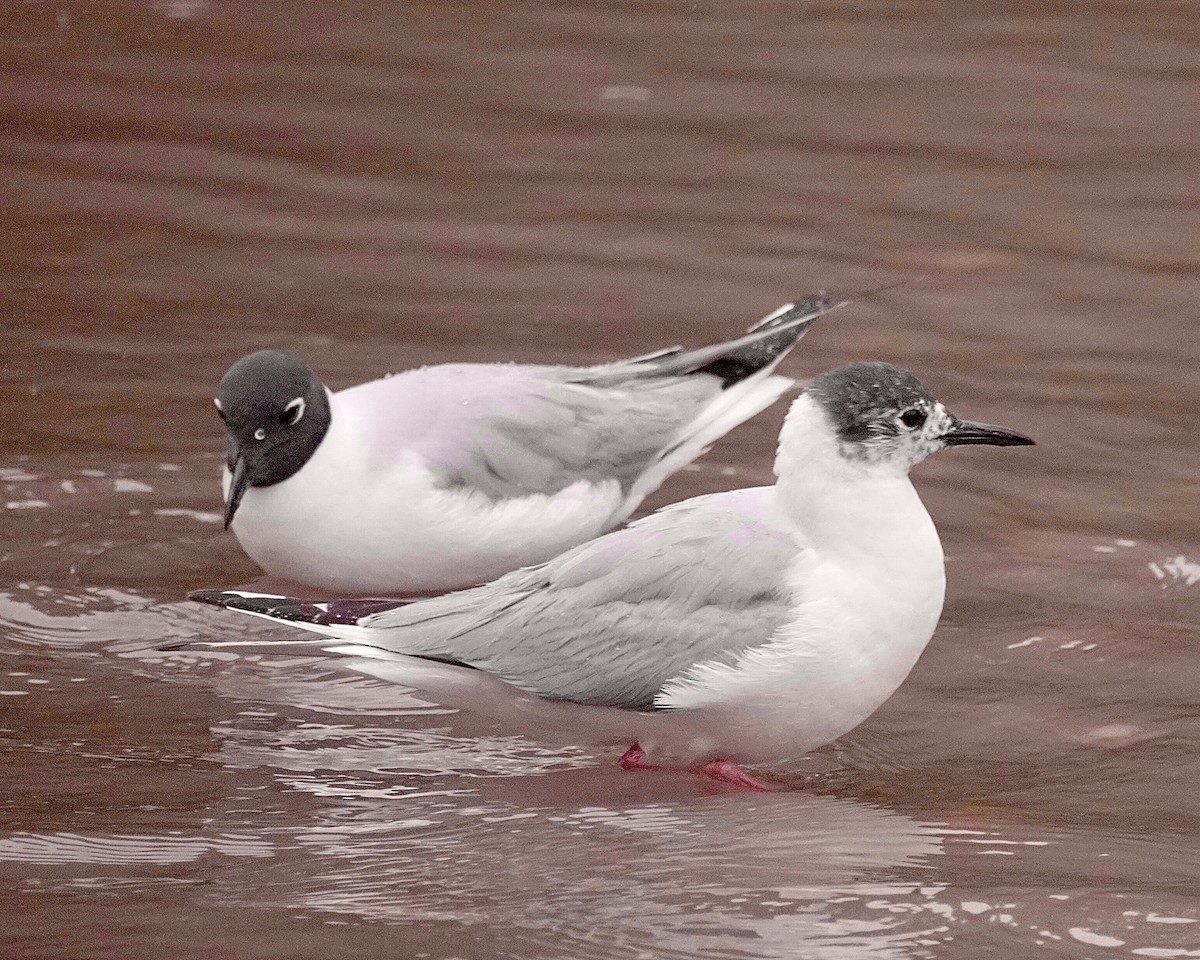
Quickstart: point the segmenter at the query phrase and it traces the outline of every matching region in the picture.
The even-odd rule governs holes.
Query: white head
[[[876,361],[850,364],[818,376],[792,406],[781,435],[776,471],[782,482],[798,471],[817,468],[845,481],[904,477],[912,467],[934,452],[953,445],[982,444],[1004,446],[1033,445],[1032,439],[1005,428],[960,419],[949,413],[913,374],[890,364]]]

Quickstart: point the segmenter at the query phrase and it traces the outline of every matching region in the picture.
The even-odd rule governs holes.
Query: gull
[[[223,478],[225,521],[249,556],[267,573],[336,592],[394,596],[481,584],[513,569],[544,561],[621,524],[667,477],[695,459],[730,429],[761,412],[795,384],[774,369],[816,318],[837,306],[821,294],[784,305],[735,339],[690,351],[672,348],[632,359],[590,367],[463,363],[429,366],[331,393],[302,358],[279,349],[256,351],[233,364],[221,381],[214,401],[225,426],[228,452]]]
[[[543,563],[509,573],[484,586],[410,603],[347,601],[318,603],[231,591],[199,591],[193,599],[287,623],[322,635],[302,645],[354,656],[356,669],[394,679],[396,662],[422,657],[475,668],[540,697],[626,711],[631,744],[620,759],[621,767],[692,767],[731,783],[761,789],[761,783],[741,768],[792,760],[851,731],[889,698],[909,673],[935,631],[946,593],[943,550],[933,522],[909,478],[909,469],[937,450],[960,445],[1030,446],[1034,441],[1010,429],[956,418],[911,373],[886,363],[860,361],[816,377],[791,406],[779,439],[774,485],[700,496],[673,505]],[[286,651],[292,643],[270,640],[211,641],[203,646],[274,645]]]

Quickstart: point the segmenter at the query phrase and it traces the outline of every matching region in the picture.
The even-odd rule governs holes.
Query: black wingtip
[[[188,595],[189,600],[229,609],[244,611],[258,614],[282,621],[320,622],[317,617],[324,615],[324,611],[317,606],[290,597],[244,594],[234,591],[208,589],[195,591]]]
[[[227,599],[238,597],[242,595],[219,589],[203,589],[189,592],[187,596],[187,600],[222,607],[229,606]]]
[[[189,600],[214,606],[257,614],[280,621],[307,623],[325,626],[354,625],[367,616],[404,605],[406,601],[371,599],[337,600],[314,602],[284,596],[248,594],[230,590],[205,589],[188,593]]]
[[[777,331],[774,335],[763,336],[697,368],[695,372],[713,375],[721,379],[723,387],[727,388],[769,366],[794,345],[818,316],[835,306],[831,298],[822,291],[801,298],[777,310],[752,326],[748,332]]]
[[[748,333],[777,328],[788,327],[798,319],[813,315],[819,315],[831,309],[836,304],[827,292],[822,290],[797,298],[793,302],[786,304],[749,327]]]

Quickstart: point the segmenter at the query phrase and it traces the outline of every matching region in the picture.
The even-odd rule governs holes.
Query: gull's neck
[[[809,545],[826,555],[858,560],[864,552],[879,560],[910,555],[916,548],[940,565],[943,557],[933,523],[907,475],[907,465],[857,459],[844,455],[825,410],[812,398],[804,394],[794,402],[783,429],[776,463],[777,495],[781,506]]]

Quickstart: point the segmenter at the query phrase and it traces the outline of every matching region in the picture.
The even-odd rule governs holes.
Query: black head
[[[253,353],[236,362],[221,379],[215,402],[226,429],[228,448],[228,465],[233,477],[226,508],[225,524],[228,528],[247,488],[269,486],[290,478],[309,460],[325,436],[330,424],[330,411],[325,388],[312,370],[298,356],[281,350],[269,349]]]
[[[1005,428],[962,420],[949,413],[912,373],[887,363],[874,361],[854,363],[823,374],[810,384],[806,392],[817,400],[829,418],[842,452],[847,459],[898,464],[906,469],[943,447],[973,443],[1005,446],[1034,444],[1030,438]]]

